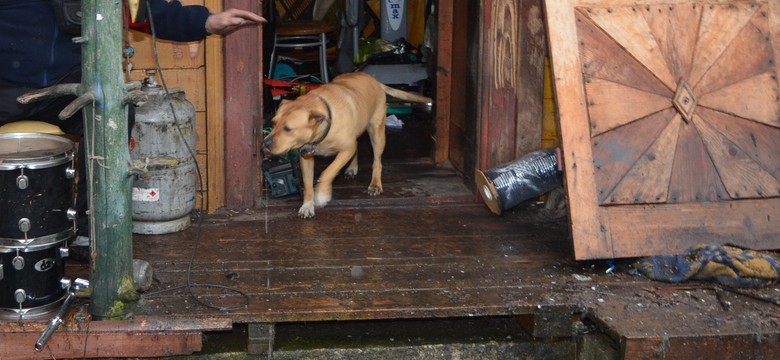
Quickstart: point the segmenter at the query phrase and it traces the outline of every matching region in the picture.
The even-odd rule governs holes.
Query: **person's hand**
[[[229,9],[222,12],[210,15],[207,19],[205,25],[206,30],[211,34],[223,35],[231,32],[242,26],[259,24],[263,24],[267,22],[265,18],[249,11],[238,9]]]

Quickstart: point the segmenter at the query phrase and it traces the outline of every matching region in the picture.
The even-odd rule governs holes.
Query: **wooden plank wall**
[[[546,31],[543,19],[542,0],[488,0],[483,3],[481,18],[481,43],[478,48],[480,65],[477,94],[479,103],[478,116],[481,120],[479,124],[479,157],[477,161],[477,168],[485,169],[514,160],[541,147],[542,120],[543,116],[544,62],[546,54]]]
[[[458,170],[468,174],[467,167],[470,162],[466,157],[474,151],[466,152],[466,149],[474,149],[476,143],[473,139],[473,131],[469,131],[473,126],[474,117],[467,117],[467,83],[468,57],[462,54],[470,54],[467,50],[469,30],[470,28],[468,14],[470,9],[477,5],[469,3],[455,3],[451,0],[441,0],[438,5],[437,22],[436,77],[435,81],[437,90],[435,109],[436,133],[435,160],[437,164],[449,161]],[[471,133],[472,139],[468,139]]]
[[[225,204],[225,193],[224,180],[225,176],[224,157],[224,86],[212,86],[206,91],[207,111],[206,119],[207,123],[206,145],[207,149],[207,162],[209,166],[204,174],[206,178],[203,185],[209,185],[205,198],[208,199],[206,208],[209,213],[213,212]],[[207,65],[205,78],[207,84],[223,84],[224,80],[223,68],[224,64],[222,47],[223,43],[222,37],[213,36],[206,38],[205,61]],[[222,0],[205,0],[205,5],[213,12],[222,11]]]
[[[541,147],[544,149],[560,146],[557,116],[557,113],[555,109],[555,100],[553,92],[553,87],[549,57],[545,59],[543,111],[543,119],[541,143]]]
[[[215,99],[207,97],[206,85],[206,41],[201,41],[185,43],[180,43],[157,39],[156,47],[163,78],[168,88],[180,88],[184,90],[187,98],[194,106],[196,110],[196,126],[197,140],[195,149],[198,165],[203,175],[204,207],[212,211],[221,205],[221,191],[214,189],[220,182],[211,183],[215,174],[221,173],[220,168],[221,164],[212,161],[222,154],[222,147],[210,147],[211,126],[221,124],[220,119],[206,118],[222,115],[219,111],[207,112],[208,105],[213,105]],[[135,55],[130,59],[131,67],[128,76],[128,81],[142,81],[147,75],[147,70],[157,70],[152,36],[135,31],[130,31],[128,35],[128,41],[135,50]],[[181,0],[184,5],[204,5],[204,0]],[[196,208],[201,206],[201,197],[197,196]],[[210,0],[208,5],[212,6],[220,1]],[[157,74],[157,80],[161,83],[161,78]],[[218,42],[218,37],[212,40]]]
[[[437,5],[437,46],[435,50],[436,66],[435,82],[436,86],[435,109],[436,140],[434,152],[434,161],[438,164],[449,159],[450,143],[449,139],[451,119],[454,112],[451,106],[452,93],[454,89],[453,84],[453,63],[452,50],[455,43],[453,33],[455,23],[452,0],[440,0]],[[462,164],[458,163],[456,167],[462,170]]]
[[[261,172],[259,171],[262,158],[259,154],[262,124],[262,100],[260,84],[262,77],[262,27],[244,27],[224,37],[224,118],[225,154],[224,158],[225,174],[224,181],[225,191],[225,207],[230,208],[254,208],[261,193]],[[224,9],[237,8],[261,14],[262,2],[254,0],[224,0]]]

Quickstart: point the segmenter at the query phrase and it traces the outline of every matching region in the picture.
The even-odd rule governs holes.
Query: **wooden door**
[[[755,249],[780,248],[780,95],[778,80],[780,1],[606,1],[557,0],[546,3],[552,62],[560,120],[565,175],[576,259],[627,257],[679,253],[696,243],[731,243]]]

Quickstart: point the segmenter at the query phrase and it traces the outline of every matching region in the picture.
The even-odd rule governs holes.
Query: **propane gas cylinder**
[[[133,182],[132,195],[133,217],[133,232],[141,234],[163,234],[185,230],[191,223],[190,214],[195,205],[197,165],[193,155],[196,140],[195,129],[195,108],[186,98],[184,91],[179,88],[166,90],[155,82],[151,73],[141,89],[149,97],[146,102],[136,108],[134,125],[131,134],[131,148],[130,155],[138,174]]]

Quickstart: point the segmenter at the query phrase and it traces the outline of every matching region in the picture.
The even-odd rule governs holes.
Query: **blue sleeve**
[[[205,27],[206,19],[210,16],[210,12],[207,7],[196,5],[184,6],[177,0],[169,2],[162,0],[148,0],[147,4],[151,11],[155,35],[162,39],[183,42],[201,40],[209,35]]]

